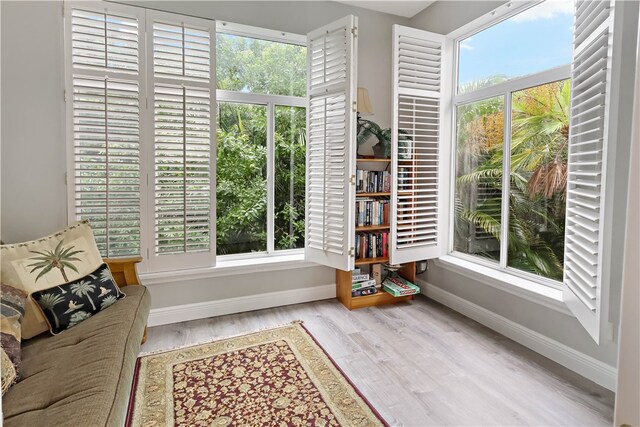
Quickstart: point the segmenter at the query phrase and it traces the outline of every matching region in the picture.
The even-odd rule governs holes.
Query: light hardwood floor
[[[434,425],[564,425],[580,426],[613,424],[613,393],[493,331],[423,296],[419,296],[415,301],[389,306],[367,308],[350,312],[334,299],[149,328],[148,340],[141,351],[153,351],[200,343],[301,320],[345,373],[391,425],[421,426]]]

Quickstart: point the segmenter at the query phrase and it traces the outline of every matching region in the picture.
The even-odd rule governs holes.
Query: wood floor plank
[[[613,393],[495,332],[423,296],[409,303],[349,311],[335,300],[327,300],[149,328],[148,340],[143,346],[142,352],[156,351],[201,343],[302,320],[307,328],[356,386],[391,425],[419,426],[444,425],[572,425],[589,426],[610,425],[613,421]]]

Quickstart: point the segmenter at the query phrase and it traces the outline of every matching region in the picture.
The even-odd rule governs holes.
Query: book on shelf
[[[357,169],[356,174],[356,192],[368,193],[385,192],[390,192],[391,184],[391,174],[387,171],[374,171]]]
[[[383,282],[382,286],[385,291],[396,297],[416,294],[420,292],[420,288],[416,285],[401,277],[396,274],[393,274],[386,278]]]
[[[356,283],[361,282],[368,281],[370,278],[369,274],[361,274],[357,275],[352,275],[352,283]]]
[[[356,226],[360,227],[365,226],[370,226],[385,225],[389,224],[389,220],[390,204],[388,200],[362,199],[356,201]]]
[[[354,297],[370,295],[374,294],[378,292],[377,288],[375,286],[371,287],[370,287],[352,290],[352,297]]]
[[[352,290],[361,289],[371,287],[375,287],[377,282],[373,279],[369,279],[369,280],[361,282],[356,283],[352,283]]]
[[[370,233],[356,233],[356,259],[388,257],[388,248],[389,232],[374,232]]]
[[[410,181],[411,172],[410,168],[405,166],[403,167],[399,167],[397,172],[398,182],[398,191],[407,191],[411,189],[411,179]]]

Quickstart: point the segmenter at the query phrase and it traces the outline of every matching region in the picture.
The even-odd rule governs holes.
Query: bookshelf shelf
[[[355,261],[355,266],[366,265],[383,263],[387,263],[390,259],[387,257],[378,257],[376,258],[368,258],[356,259]]]
[[[389,158],[356,158],[357,162],[380,162],[387,163],[391,161],[391,159]]]
[[[357,226],[356,228],[356,232],[364,232],[371,231],[386,230],[390,229],[390,225],[373,225],[371,226]]]
[[[355,309],[386,304],[391,304],[399,302],[406,301],[413,299],[414,297],[413,295],[407,296],[395,297],[388,293],[382,290],[381,289],[378,293],[371,295],[356,297],[351,297],[351,305],[350,309]]]
[[[356,197],[386,197],[390,196],[390,192],[385,192],[367,193],[362,192],[360,193],[356,193]]]

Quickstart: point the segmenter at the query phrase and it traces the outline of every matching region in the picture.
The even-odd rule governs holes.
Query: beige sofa
[[[139,258],[106,260],[116,281],[126,296],[111,307],[97,314],[74,327],[55,336],[47,333],[23,342],[20,379],[2,398],[4,421],[4,427],[59,426],[123,426],[125,421],[136,361],[141,344],[146,337],[146,324],[150,308],[150,298],[148,290],[140,284],[135,268]]]

